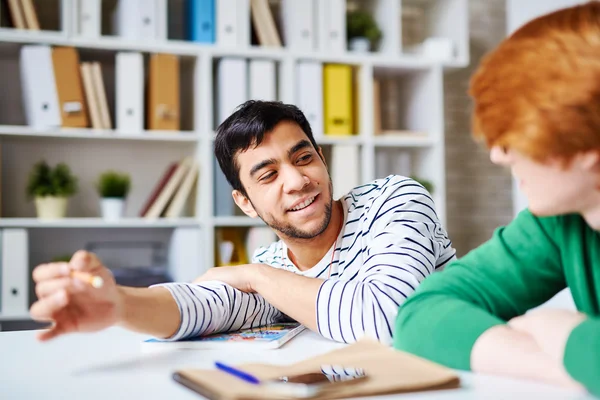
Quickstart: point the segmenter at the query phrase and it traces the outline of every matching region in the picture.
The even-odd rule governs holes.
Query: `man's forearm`
[[[120,312],[118,325],[130,330],[150,335],[159,338],[167,338],[172,336],[177,330],[180,324],[180,313],[176,302],[168,289],[162,287],[144,288],[134,288],[119,286],[120,297]]]
[[[286,271],[277,269],[266,265],[259,265],[258,272],[254,278],[252,285],[253,289],[266,299],[269,303],[282,312],[312,330],[317,331],[316,312],[316,299],[323,280],[316,278],[309,278]]]
[[[478,338],[473,347],[471,354],[471,369],[475,372],[502,375],[541,381],[551,384],[574,388],[582,388],[579,384],[569,377],[561,364],[555,361],[552,357],[545,353],[541,349],[531,336],[512,329],[504,325],[498,325],[487,330]]]

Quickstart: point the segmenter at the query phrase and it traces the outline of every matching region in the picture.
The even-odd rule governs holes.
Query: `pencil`
[[[87,283],[91,285],[95,288],[99,288],[103,286],[103,280],[100,276],[96,276],[89,273],[77,271],[72,270],[70,276],[78,279]]]

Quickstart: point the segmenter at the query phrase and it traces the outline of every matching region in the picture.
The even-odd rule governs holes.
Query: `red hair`
[[[485,57],[472,78],[469,93],[474,98],[473,135],[485,141],[489,148],[496,145],[511,148],[538,161],[543,161],[552,156],[568,160],[578,153],[590,150],[600,150],[600,2],[593,1],[577,6],[560,10],[540,17],[526,24],[505,40],[492,52]]]

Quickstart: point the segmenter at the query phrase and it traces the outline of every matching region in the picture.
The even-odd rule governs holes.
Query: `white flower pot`
[[[35,205],[38,218],[43,219],[60,219],[65,217],[67,209],[68,199],[67,197],[62,197],[47,196],[43,197],[35,197]]]
[[[101,213],[103,218],[107,220],[117,220],[123,217],[124,205],[125,202],[123,198],[101,198]]]
[[[365,53],[370,51],[370,42],[368,38],[364,37],[356,37],[349,40],[349,49],[354,52],[360,52]]]

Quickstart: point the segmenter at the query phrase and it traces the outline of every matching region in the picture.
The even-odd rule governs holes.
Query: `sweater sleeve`
[[[564,364],[567,371],[573,378],[584,385],[590,392],[596,396],[600,396],[600,319],[596,318],[589,318],[574,329],[569,336],[565,349],[564,360]]]
[[[556,232],[556,218],[537,218],[526,209],[508,226],[497,229],[489,241],[447,267],[444,271],[434,274],[422,283],[411,298],[400,308],[395,327],[394,347],[458,369],[470,369],[470,356],[472,347],[479,336],[491,327],[500,324],[546,301],[566,286],[558,249],[552,237]]]

